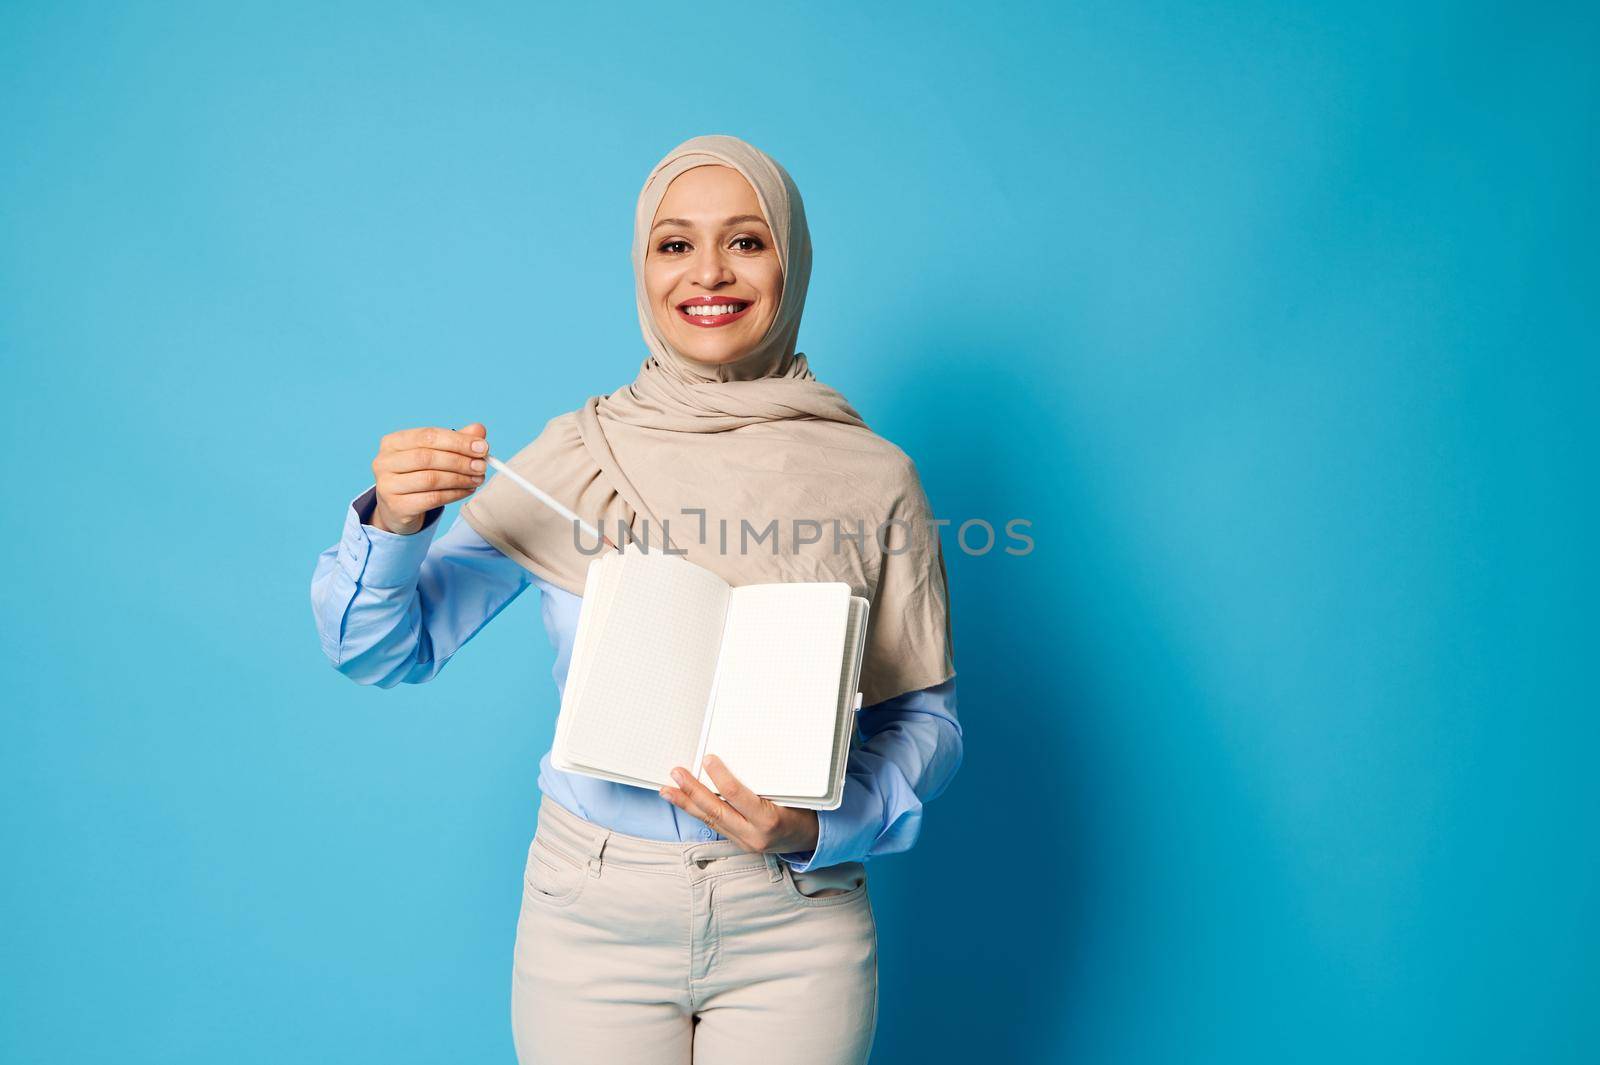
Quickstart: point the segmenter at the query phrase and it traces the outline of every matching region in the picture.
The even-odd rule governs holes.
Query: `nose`
[[[694,280],[704,287],[710,289],[737,280],[721,248],[713,246],[699,251],[693,266],[692,275]]]

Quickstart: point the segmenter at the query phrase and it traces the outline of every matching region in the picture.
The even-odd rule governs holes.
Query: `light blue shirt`
[[[499,551],[459,517],[442,537],[434,539],[443,507],[430,512],[418,533],[398,536],[370,525],[377,495],[375,485],[354,499],[346,512],[342,540],[319,555],[311,584],[311,600],[324,654],[338,671],[358,683],[388,687],[431,680],[466,642],[532,583],[542,592],[543,622],[556,655],[553,673],[559,693],[563,692],[582,598],[531,573]],[[923,805],[943,791],[960,766],[963,750],[953,677],[938,686],[901,695],[859,711],[841,807],[818,812],[819,840],[813,851],[780,854],[797,872],[908,850],[920,834]],[[569,810],[617,832],[665,841],[694,842],[725,838],[652,790],[554,769],[548,750],[540,761],[538,785],[543,793]]]

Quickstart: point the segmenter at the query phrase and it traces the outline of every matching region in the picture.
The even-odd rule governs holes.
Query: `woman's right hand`
[[[377,484],[373,524],[383,531],[404,535],[419,532],[429,511],[470,495],[484,482],[487,455],[486,426],[474,422],[458,431],[432,427],[401,430],[384,436],[372,467]]]

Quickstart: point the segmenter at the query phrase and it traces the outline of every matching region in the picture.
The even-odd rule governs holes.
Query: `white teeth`
[[[733,313],[745,305],[739,304],[722,305],[706,306],[693,305],[683,308],[687,313],[696,316],[713,316]]]

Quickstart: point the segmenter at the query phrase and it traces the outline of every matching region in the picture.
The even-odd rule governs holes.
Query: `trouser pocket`
[[[785,861],[782,865],[783,884],[786,896],[793,902],[807,906],[825,906],[847,904],[867,896],[867,874],[864,864],[859,862],[846,862],[798,873]]]
[[[524,898],[543,905],[568,905],[576,899],[589,879],[586,863],[537,831],[530,846],[525,869]]]

